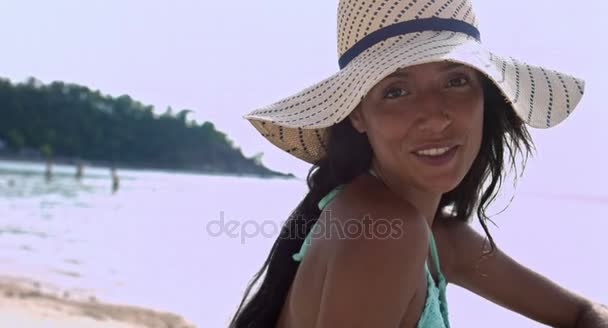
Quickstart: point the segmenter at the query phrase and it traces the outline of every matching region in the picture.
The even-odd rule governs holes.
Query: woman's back
[[[403,215],[411,210],[401,208],[403,201],[394,197],[379,181],[368,175],[363,175],[348,185],[327,196],[320,204],[324,208],[324,202],[329,203],[315,226],[328,227],[331,234],[315,233],[314,238],[305,241],[301,252],[293,257],[297,260],[302,260],[284,304],[277,327],[321,327],[338,324],[332,318],[341,317],[340,325],[348,324],[338,312],[343,311],[358,324],[364,324],[365,320],[377,322],[379,316],[388,322],[400,322],[400,327],[415,327],[419,321],[434,320],[444,321],[439,308],[439,294],[445,293],[445,280],[439,270],[434,270],[437,278],[433,279],[425,264],[430,244],[428,225],[424,220],[417,220],[413,212]],[[345,227],[354,222],[344,218],[362,218],[363,213],[370,213],[377,224],[382,217],[392,218],[383,222],[391,224],[392,233],[389,247],[374,242],[372,237],[365,240],[355,240],[358,236],[350,235],[346,238],[338,238],[338,230],[354,231]],[[437,264],[429,260],[429,269]],[[442,286],[435,287],[435,281],[441,281]],[[395,225],[400,219],[405,219],[400,226]],[[400,203],[397,207],[389,202]],[[343,248],[350,247],[350,251]]]

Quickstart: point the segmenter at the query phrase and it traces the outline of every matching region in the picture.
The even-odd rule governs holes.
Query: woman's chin
[[[459,184],[463,180],[453,176],[451,177],[445,177],[429,179],[420,182],[421,187],[426,191],[441,194],[449,192],[455,189]]]

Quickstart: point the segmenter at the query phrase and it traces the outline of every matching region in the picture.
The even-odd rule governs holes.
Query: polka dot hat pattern
[[[244,115],[262,135],[279,148],[309,163],[314,163],[325,155],[325,143],[326,129],[347,117],[372,87],[398,69],[429,62],[448,61],[461,63],[472,67],[483,73],[496,84],[519,117],[533,128],[550,128],[565,120],[573,111],[584,93],[585,82],[568,74],[529,64],[508,56],[501,56],[486,49],[477,34],[478,22],[470,0],[340,0],[338,8],[338,57],[344,66],[335,74],[291,96]]]

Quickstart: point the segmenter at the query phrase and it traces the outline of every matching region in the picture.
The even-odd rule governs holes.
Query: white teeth
[[[447,147],[443,148],[436,148],[424,150],[422,150],[415,153],[419,155],[430,156],[439,156],[444,154],[452,148],[450,147]]]

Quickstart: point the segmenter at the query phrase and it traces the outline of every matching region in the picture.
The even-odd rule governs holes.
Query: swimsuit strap
[[[431,251],[431,254],[434,266],[440,280],[442,275],[440,269],[440,263],[439,259],[436,245],[434,237],[432,232],[429,227],[429,243]]]
[[[318,202],[318,207],[321,211],[322,210],[327,206],[327,204],[333,200],[339,191],[343,189],[344,187],[343,185],[339,185],[332,190]],[[370,167],[369,172],[370,174],[376,177],[378,177],[376,173]]]
[[[339,185],[331,191],[318,202],[318,207],[321,211],[325,208],[327,204],[333,200],[339,191],[343,189],[343,185]]]

